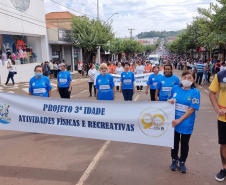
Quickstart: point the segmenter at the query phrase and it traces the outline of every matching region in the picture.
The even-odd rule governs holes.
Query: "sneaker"
[[[187,171],[186,170],[185,163],[184,162],[180,162],[180,172],[182,173],[186,173]]]
[[[171,169],[172,171],[176,171],[178,166],[178,160],[174,159],[172,160]]]
[[[225,180],[224,179],[226,178],[226,169],[222,169],[215,177],[216,180],[221,182]]]
[[[92,95],[88,96],[91,97],[92,97]]]

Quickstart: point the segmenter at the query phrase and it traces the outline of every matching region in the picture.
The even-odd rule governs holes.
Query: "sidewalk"
[[[16,93],[19,94],[28,94],[29,92],[29,81],[27,82],[16,83],[16,78],[15,80],[15,84],[13,87],[12,82],[11,80],[10,80],[7,86],[0,85],[0,92]],[[77,71],[73,72],[71,72],[72,76],[72,85],[74,85],[82,83],[88,81],[88,78],[84,77],[87,75],[82,76],[81,80]],[[54,90],[56,90],[57,84],[57,80],[55,77],[54,79],[50,79],[53,89]]]

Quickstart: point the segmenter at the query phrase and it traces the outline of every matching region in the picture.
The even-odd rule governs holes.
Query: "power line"
[[[0,13],[8,16],[11,17],[21,20],[28,23],[33,24],[37,26],[43,27],[44,28],[49,29],[56,32],[59,32],[50,28],[48,28],[45,26],[39,25],[25,20],[21,18],[16,17],[2,12],[0,12]]]
[[[96,18],[96,17],[89,15],[86,14],[78,11],[70,8],[64,5],[57,2],[53,0],[49,0],[59,5],[69,9],[73,11],[77,12],[81,14],[84,14],[86,16]]]
[[[44,24],[45,22],[40,19],[36,17],[31,15],[24,12],[23,13],[33,17],[36,18],[37,21],[42,21]],[[6,6],[12,9],[17,10],[17,9],[9,6],[3,3],[0,3],[1,4]],[[13,11],[13,13],[14,13],[14,12]]]

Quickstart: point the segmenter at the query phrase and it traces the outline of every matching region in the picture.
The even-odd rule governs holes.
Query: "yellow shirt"
[[[226,110],[226,70],[221,72],[220,72],[216,75],[209,88],[212,91],[216,93],[220,91],[219,98],[219,105],[225,108]],[[225,122],[226,122],[226,115],[222,116],[220,116],[219,115],[218,120]]]

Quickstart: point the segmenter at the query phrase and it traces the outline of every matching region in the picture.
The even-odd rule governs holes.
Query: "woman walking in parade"
[[[200,104],[200,92],[195,87],[195,74],[188,71],[186,71],[182,73],[182,79],[181,84],[173,87],[171,91],[171,96],[170,96],[168,101],[172,104],[176,103],[175,116],[175,120],[172,121],[172,126],[175,127],[174,144],[174,149],[171,150],[171,154],[172,160],[171,170],[176,171],[178,166],[178,162],[179,162],[180,172],[184,173],[188,172],[187,171],[185,164],[186,160],[188,156],[189,146],[189,142],[191,135],[193,131],[195,120],[195,112],[199,110]],[[179,147],[179,143],[181,143],[180,150],[180,158],[178,155]]]
[[[5,86],[7,86],[9,81],[9,79],[11,79],[14,87],[15,82],[14,84],[14,75],[16,70],[15,66],[15,62],[13,59],[10,64],[10,62],[8,62],[7,67],[7,68],[9,71],[6,83],[5,82]]]
[[[168,64],[164,66],[164,76],[160,78],[159,82],[158,82],[155,94],[155,100],[158,101],[167,101],[167,100],[171,95],[172,86],[173,88],[175,85],[179,85],[180,81],[178,77],[174,75],[173,74],[172,69],[173,71],[172,65],[168,65]],[[159,98],[158,96],[159,94]]]
[[[34,68],[35,76],[30,79],[29,88],[29,95],[36,96],[47,97],[51,97],[52,95],[52,87],[49,78],[43,75],[43,69],[41,65],[39,65]]]
[[[115,98],[116,91],[115,93],[115,85],[113,80],[113,76],[112,75],[108,73],[108,68],[106,64],[104,63],[103,62],[100,66],[99,70],[101,74],[97,76],[96,81],[96,87],[95,85],[96,91],[96,100],[115,100],[116,96]]]
[[[120,75],[121,75],[121,74],[124,70],[122,66],[121,68],[121,61],[120,63],[119,61],[118,66],[115,70],[115,74]],[[119,91],[119,86],[118,87],[117,85],[116,90]]]
[[[61,70],[58,75],[57,82],[57,92],[59,92],[61,98],[65,98],[70,99],[70,96],[72,88],[72,77],[70,72],[66,70],[65,64],[63,63],[60,64]]]
[[[151,101],[155,101],[155,94],[157,86],[157,85],[159,81],[162,76],[162,75],[157,73],[159,73],[159,66],[154,66],[153,69],[154,74],[152,74],[150,75],[148,80],[147,83],[146,92],[144,93],[148,94],[148,90],[150,87],[150,93]]]
[[[94,97],[96,97],[96,91],[94,83],[95,75],[96,71],[95,66],[96,65],[92,64],[90,69],[88,73],[89,77],[88,81],[89,85],[89,89],[90,95],[89,97],[92,97],[92,87],[94,87]]]
[[[143,74],[145,70],[144,71],[144,66],[141,65],[142,63],[140,59],[138,62],[138,64],[135,70],[135,74]],[[137,86],[137,91],[140,91],[138,90],[142,91],[143,87],[144,86]]]
[[[130,71],[130,65],[127,61],[124,68],[126,70],[122,73],[121,74],[120,92],[121,93],[122,91],[124,99],[126,101],[132,101],[133,95],[135,92],[135,78],[134,73]]]

